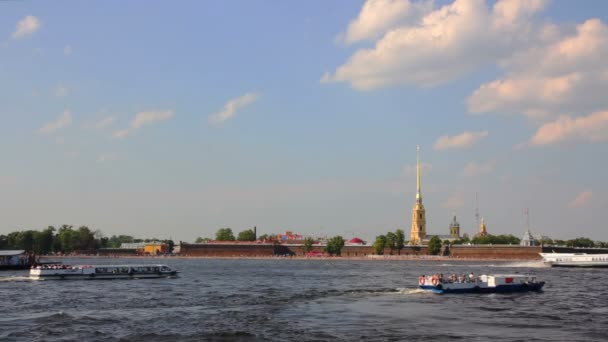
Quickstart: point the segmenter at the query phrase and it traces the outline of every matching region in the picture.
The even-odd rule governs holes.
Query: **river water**
[[[25,271],[7,271],[0,273],[0,341],[270,341],[368,340],[373,341],[604,341],[608,340],[608,299],[605,295],[608,269],[583,269],[547,268],[536,262],[428,261],[236,259],[74,259],[61,261],[73,264],[163,263],[181,271],[180,277],[172,279],[122,280],[60,280],[30,281]],[[433,273],[470,273],[522,273],[535,275],[548,282],[541,293],[441,295],[423,293],[417,289],[418,275]]]

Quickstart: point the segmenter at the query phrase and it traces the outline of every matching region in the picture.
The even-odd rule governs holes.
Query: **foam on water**
[[[31,278],[28,276],[8,276],[6,277],[0,277],[0,282],[9,282],[28,281],[32,281],[36,279]]]

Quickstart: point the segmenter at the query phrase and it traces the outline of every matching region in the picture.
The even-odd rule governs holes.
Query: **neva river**
[[[604,295],[608,280],[608,269],[554,269],[543,267],[537,262],[421,261],[294,260],[168,259],[76,259],[61,261],[74,264],[164,263],[181,271],[181,277],[174,279],[124,280],[26,281],[27,271],[0,272],[0,341],[188,341],[214,340],[223,341],[323,341],[327,340],[414,341],[606,341],[608,337],[608,297]],[[425,273],[530,273],[547,282],[542,293],[442,295],[427,294],[416,290],[418,275]]]

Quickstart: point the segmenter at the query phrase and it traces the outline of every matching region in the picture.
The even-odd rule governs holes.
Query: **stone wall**
[[[221,257],[231,257],[248,256],[252,257],[271,256],[282,252],[281,248],[277,248],[272,244],[192,244],[182,243],[180,249],[180,255],[185,256],[198,256]]]
[[[494,259],[513,259],[540,260],[541,258],[539,254],[543,250],[538,246],[534,246],[528,247],[524,246],[502,245],[481,245],[477,246],[459,245],[453,245],[450,249],[450,256],[456,258]]]

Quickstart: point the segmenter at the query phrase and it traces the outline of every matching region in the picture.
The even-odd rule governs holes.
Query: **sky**
[[[291,231],[306,235],[357,237],[368,239],[400,228],[409,233],[416,190],[416,145],[421,146],[422,190],[429,234],[448,234],[451,217],[456,214],[463,233],[476,234],[476,205],[491,234],[511,234],[521,237],[526,229],[524,210],[528,207],[531,232],[565,240],[581,236],[608,241],[608,184],[606,180],[608,157],[608,1],[485,0],[426,1],[404,0],[334,1],[79,1],[58,1],[0,1],[0,234],[66,224],[100,230],[106,236],[118,234],[192,241],[197,237],[213,237],[218,228],[229,227],[238,232],[256,226],[260,235]]]

